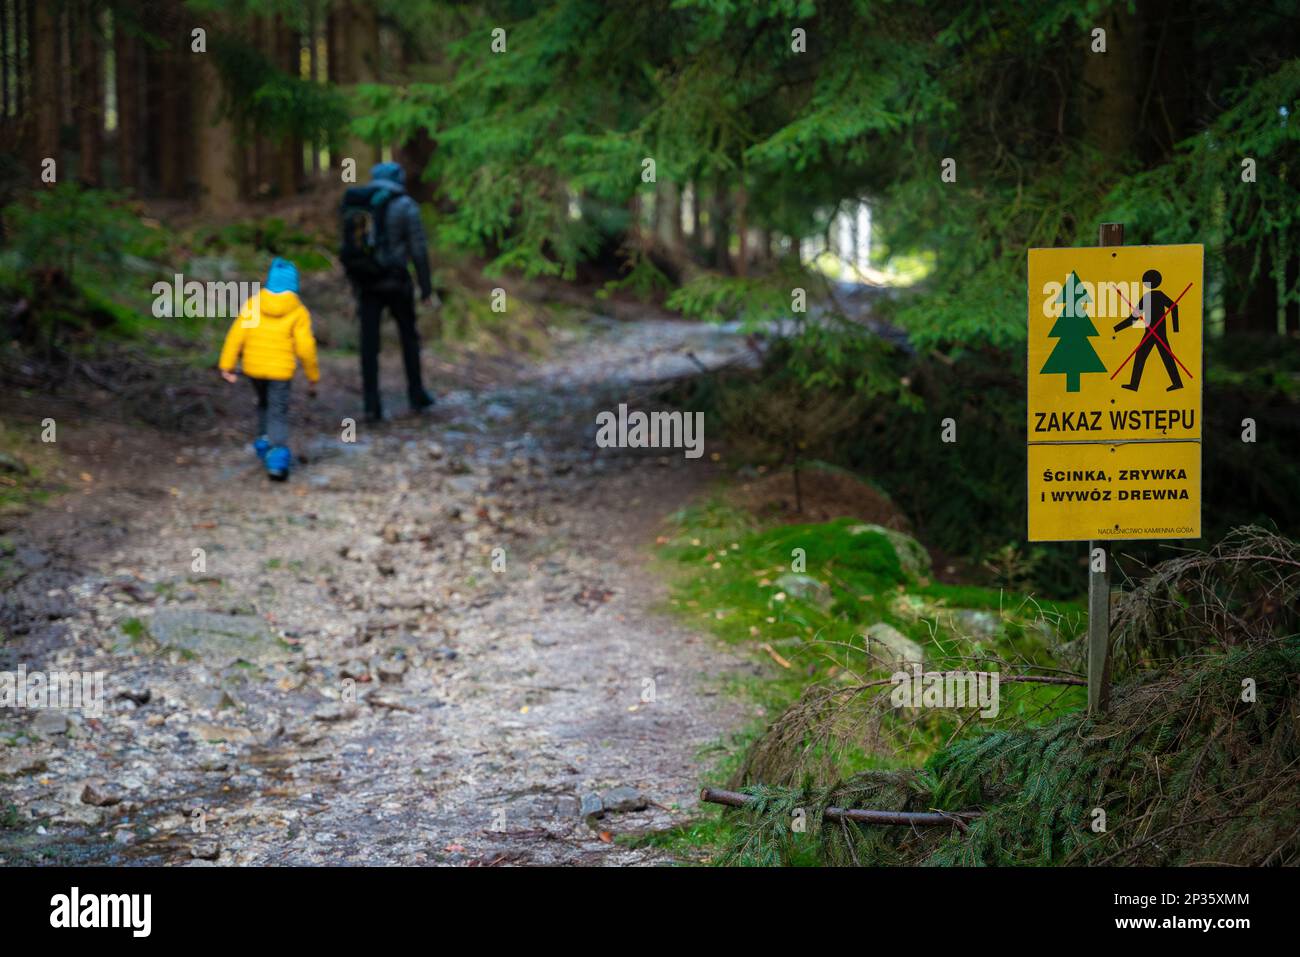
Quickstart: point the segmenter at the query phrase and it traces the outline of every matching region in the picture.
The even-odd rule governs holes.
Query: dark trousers
[[[361,366],[365,412],[370,415],[382,415],[378,364],[382,312],[386,308],[391,312],[398,326],[407,383],[408,398],[413,408],[419,409],[430,403],[422,383],[419,336],[416,327],[414,292],[413,284],[409,280],[405,282],[375,289],[363,289],[359,296],[359,311],[361,330]]]
[[[290,380],[268,380],[249,377],[257,398],[257,436],[265,435],[271,446],[287,446],[289,431]]]
[[[1157,343],[1156,336],[1166,334],[1166,325],[1162,326],[1141,344],[1134,358],[1134,364],[1129,385],[1130,389],[1136,389],[1140,383],[1142,377],[1145,364],[1153,349],[1158,349],[1169,379],[1171,389],[1181,388],[1183,384],[1176,363],[1168,351]]]

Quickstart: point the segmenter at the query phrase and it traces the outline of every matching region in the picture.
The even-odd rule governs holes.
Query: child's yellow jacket
[[[257,297],[247,300],[227,334],[219,362],[220,370],[233,371],[242,351],[242,368],[245,375],[254,378],[276,380],[292,380],[296,366],[295,357],[302,362],[307,379],[314,384],[319,380],[316,346],[309,312],[294,292],[272,292],[261,288]]]

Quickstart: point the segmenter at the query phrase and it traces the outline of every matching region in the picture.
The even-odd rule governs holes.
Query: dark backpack
[[[352,186],[345,191],[340,210],[342,233],[340,260],[349,278],[358,284],[370,286],[381,282],[392,275],[393,269],[388,260],[385,230],[386,211],[388,204],[397,194],[381,186],[373,185]]]

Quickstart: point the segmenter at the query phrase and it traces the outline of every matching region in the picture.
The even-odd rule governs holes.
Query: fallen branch
[[[940,811],[918,812],[891,811],[868,809],[848,809],[829,807],[824,810],[823,815],[827,820],[838,821],[846,820],[863,824],[919,826],[956,825],[963,828],[965,823],[981,816],[982,812],[967,811],[963,812],[946,812]],[[755,800],[753,796],[738,792],[719,789],[706,788],[700,793],[703,802],[735,807],[743,807]]]
[[[777,664],[784,668],[789,669],[792,667],[791,663],[777,652],[770,643],[764,642],[759,646],[761,650],[765,651]]]

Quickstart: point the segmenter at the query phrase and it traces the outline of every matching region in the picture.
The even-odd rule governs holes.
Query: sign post
[[[1089,540],[1088,547],[1089,584],[1088,589],[1088,712],[1094,714],[1104,713],[1109,706],[1109,670],[1108,666],[1110,610],[1110,552],[1105,541]],[[1102,223],[1099,228],[1098,246],[1123,246],[1124,228],[1122,223]]]
[[[1200,536],[1201,465],[1203,246],[1123,246],[1123,224],[1101,224],[1098,247],[1029,250],[1028,381],[1028,540],[1089,542],[1089,712],[1105,711],[1108,695],[1110,543],[1126,539],[1196,538]]]

